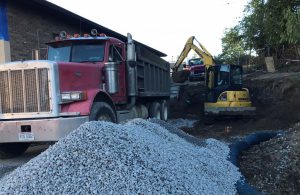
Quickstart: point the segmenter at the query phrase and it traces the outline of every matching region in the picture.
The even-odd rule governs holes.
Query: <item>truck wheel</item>
[[[167,121],[168,120],[169,112],[169,102],[166,100],[162,100],[161,103],[160,108],[161,106],[160,112],[161,120]]]
[[[160,107],[161,107],[159,103],[157,102],[152,102],[149,109],[149,117],[152,118],[161,119],[161,111]]]
[[[30,145],[30,143],[2,143],[4,144],[0,144],[0,159],[5,159],[14,157],[18,156],[22,154],[27,150]]]
[[[90,121],[106,121],[115,123],[117,122],[116,115],[114,111],[109,104],[108,104],[104,102],[94,102],[94,103],[91,110],[90,117],[89,116]]]

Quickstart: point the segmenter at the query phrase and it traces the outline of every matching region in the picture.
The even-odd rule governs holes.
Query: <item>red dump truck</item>
[[[30,143],[39,142],[57,141],[85,122],[93,120],[102,120],[114,122],[118,122],[133,118],[145,118],[152,117],[167,120],[169,111],[168,104],[170,93],[170,68],[168,63],[150,49],[134,42],[130,34],[128,34],[126,43],[118,39],[101,34],[94,30],[91,35],[87,34],[70,36],[63,32],[53,41],[48,43],[48,60],[42,61],[24,61],[8,63],[0,66],[0,159],[21,154],[29,147]]]

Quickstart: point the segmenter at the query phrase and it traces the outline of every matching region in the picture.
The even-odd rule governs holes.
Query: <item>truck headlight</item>
[[[76,101],[86,100],[87,99],[87,95],[86,92],[80,91],[77,91],[73,92],[65,92],[61,93],[61,103],[67,103],[71,102]]]

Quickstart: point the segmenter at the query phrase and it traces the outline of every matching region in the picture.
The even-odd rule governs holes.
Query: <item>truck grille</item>
[[[49,89],[48,68],[35,68],[37,69],[14,70],[0,71],[0,112],[4,114],[13,113],[38,112],[50,112],[50,102]]]

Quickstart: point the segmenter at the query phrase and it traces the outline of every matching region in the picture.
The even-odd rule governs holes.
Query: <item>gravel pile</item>
[[[86,123],[52,146],[47,150],[10,174],[2,178],[0,182],[0,194],[171,194],[236,194],[235,183],[240,178],[240,174],[235,166],[226,160],[229,150],[226,145],[216,140],[210,139],[200,143],[190,143],[178,135],[179,129],[175,130],[177,134],[172,133],[168,130],[171,126],[167,124],[160,125],[156,123],[140,119],[135,119],[123,125],[114,124],[105,122],[92,122]],[[167,128],[161,127],[165,125]]]
[[[297,124],[295,127],[286,132],[280,137],[276,137],[270,140],[254,146],[249,150],[243,153],[240,159],[240,165],[242,173],[245,175],[250,184],[251,184],[257,188],[261,191],[268,194],[300,194],[300,124]]]

